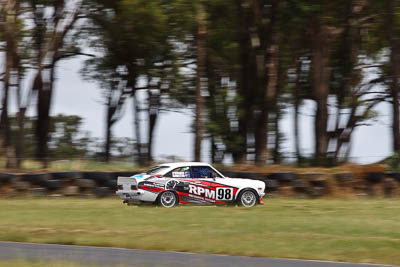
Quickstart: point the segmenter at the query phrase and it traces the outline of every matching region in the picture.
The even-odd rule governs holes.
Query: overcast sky
[[[93,137],[104,137],[104,115],[105,109],[101,102],[101,91],[96,83],[84,81],[79,72],[83,66],[83,57],[60,62],[57,69],[57,78],[53,103],[51,113],[53,115],[60,113],[72,115],[78,115],[84,118],[83,129],[91,132]],[[190,132],[190,126],[193,117],[189,111],[161,113],[156,128],[155,135],[154,154],[156,158],[167,155],[174,155],[186,160],[192,160],[192,146],[193,136]],[[378,161],[390,155],[391,138],[390,133],[390,105],[381,103],[377,108],[380,114],[378,123],[368,127],[364,126],[357,128],[353,136],[351,160],[360,163],[369,163]],[[303,106],[301,120],[301,146],[303,153],[311,153],[313,149],[313,118],[308,114],[313,114],[314,105],[311,100]],[[122,120],[117,123],[114,128],[114,134],[119,137],[133,137],[131,102],[129,102]],[[294,151],[292,110],[288,111],[281,123],[281,128],[287,140],[283,146],[284,151]],[[208,161],[209,145],[203,143],[203,160]]]

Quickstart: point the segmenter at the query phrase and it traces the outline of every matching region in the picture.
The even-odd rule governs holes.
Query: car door
[[[193,179],[199,181],[202,187],[197,190],[198,195],[200,192],[204,200],[216,204],[226,204],[226,203],[234,200],[234,188],[221,183],[224,178],[222,177],[216,172],[208,166],[192,166],[192,171]]]

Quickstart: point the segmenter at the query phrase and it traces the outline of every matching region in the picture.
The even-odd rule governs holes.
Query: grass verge
[[[82,265],[73,263],[63,262],[47,262],[39,261],[19,260],[12,260],[8,261],[0,261],[0,266],[3,267],[101,267],[97,265],[86,265],[88,264]]]
[[[265,205],[249,209],[228,207],[181,207],[170,209],[126,206],[116,199],[1,199],[0,204],[0,240],[50,243],[122,247],[140,249],[148,249],[237,255],[294,258],[389,264],[400,264],[400,208],[398,200],[325,200],[267,199]]]

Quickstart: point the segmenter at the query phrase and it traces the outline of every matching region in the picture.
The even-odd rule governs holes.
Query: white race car
[[[129,205],[136,205],[148,203],[154,203],[167,208],[171,208],[178,204],[222,205],[233,204],[237,204],[246,207],[251,207],[257,204],[263,204],[262,199],[264,195],[265,185],[264,181],[225,177],[209,164],[196,162],[183,162],[179,163],[162,164],[154,167],[140,174],[129,177],[118,177],[116,194]]]

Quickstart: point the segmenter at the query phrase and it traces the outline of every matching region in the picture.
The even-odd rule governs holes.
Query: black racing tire
[[[47,188],[50,191],[54,191],[60,189],[64,186],[64,182],[60,180],[49,180],[43,183],[43,187]]]
[[[334,175],[335,179],[340,183],[350,182],[354,180],[354,174],[350,173],[339,173]]]
[[[117,180],[107,180],[109,181],[105,182],[104,187],[107,187],[114,191],[117,190]]]
[[[0,185],[2,184],[6,184],[10,183],[13,178],[17,176],[16,175],[7,173],[0,173]]]
[[[238,205],[246,208],[250,208],[256,205],[258,201],[258,197],[256,193],[253,190],[249,189],[244,189],[239,195],[237,199],[237,203]]]
[[[43,186],[45,182],[46,182],[52,178],[51,174],[47,173],[27,173],[21,175],[21,181],[29,182],[30,183],[34,185],[36,185]]]
[[[157,200],[158,205],[165,208],[172,208],[178,204],[178,198],[176,194],[172,191],[163,191],[159,196]]]
[[[113,174],[114,173],[106,172],[83,172],[83,175],[84,179],[89,179],[95,181],[97,186],[102,187],[104,187],[106,182],[110,180],[114,179]]]
[[[281,183],[288,183],[296,179],[296,174],[291,172],[275,172],[268,175],[267,174],[267,179],[279,181],[277,182]]]
[[[368,172],[366,175],[366,180],[371,183],[374,184],[381,182],[384,179],[385,175],[385,174],[381,172]]]
[[[83,178],[83,173],[81,172],[76,171],[73,171],[69,172],[57,172],[49,173],[52,175],[52,179],[59,180],[79,179],[81,179]]]
[[[250,172],[245,171],[241,172],[237,172],[237,177],[247,179],[254,179],[259,180],[264,178],[264,175],[256,172]]]

